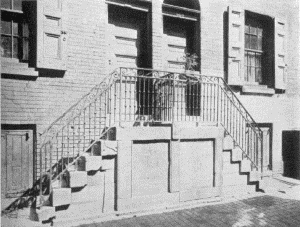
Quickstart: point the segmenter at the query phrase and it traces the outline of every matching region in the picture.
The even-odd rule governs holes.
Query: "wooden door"
[[[32,186],[33,178],[33,132],[30,130],[2,130],[1,133],[1,173],[2,194],[6,197],[12,197],[19,196],[23,192]]]
[[[181,72],[185,70],[185,54],[187,46],[187,37],[186,30],[184,25],[179,23],[175,23],[173,20],[169,20],[165,19],[164,22],[165,23],[164,28],[164,39],[165,43],[164,45],[166,49],[164,51],[166,55],[165,57],[166,61],[165,69],[171,71],[181,71]]]
[[[108,55],[109,67],[110,69],[114,69],[120,67],[132,67],[134,68],[141,67],[141,61],[144,61],[141,58],[143,50],[141,48],[143,40],[147,38],[145,31],[147,26],[146,21],[146,17],[137,13],[133,14],[130,10],[122,9],[122,14],[118,10],[112,7],[109,9],[108,28],[108,49],[109,57]],[[144,48],[147,49],[146,45]]]

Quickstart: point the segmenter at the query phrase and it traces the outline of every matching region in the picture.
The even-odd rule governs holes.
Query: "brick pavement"
[[[80,227],[152,227],[157,226],[168,227],[185,226],[190,227],[195,226],[212,227],[231,226],[235,227],[250,226],[300,226],[300,200],[292,199],[288,197],[280,197],[273,195],[265,195],[243,199],[235,201],[217,203],[209,205],[181,210],[177,210],[158,214],[153,214],[115,220],[104,222],[90,224],[80,225]]]

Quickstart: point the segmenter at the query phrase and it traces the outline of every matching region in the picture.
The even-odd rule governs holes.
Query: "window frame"
[[[1,57],[11,59],[16,59],[20,61],[21,62],[28,62],[29,60],[28,56],[29,54],[29,25],[26,16],[24,15],[24,11],[20,10],[11,9],[3,8],[1,6],[1,25],[3,20],[9,23],[10,23],[10,33],[4,33],[2,28],[1,31],[1,43],[2,41],[2,37],[8,37],[10,40],[11,45],[10,46],[10,56],[5,56],[1,54]],[[15,56],[14,44],[14,40],[16,39],[18,40],[17,49],[18,49]],[[14,32],[14,24],[18,24],[18,29],[17,33]],[[26,48],[27,49],[27,53],[25,59],[24,57],[24,53]],[[27,28],[27,35],[24,35],[24,32],[26,26]],[[13,5],[13,1],[11,1],[12,6]],[[2,44],[1,47],[2,49]]]
[[[251,19],[247,21],[247,18],[245,18],[245,34],[244,57],[245,55],[244,62],[244,82],[247,83],[262,84],[263,80],[262,75],[262,70],[263,66],[262,61],[265,55],[263,39],[264,39],[263,32],[263,27],[259,21],[255,21],[256,25],[255,25]],[[253,37],[255,37],[255,42],[256,48],[251,47],[252,43]],[[251,54],[254,54],[254,66],[253,63],[250,58],[249,60]],[[255,29],[255,33],[251,33],[251,29]],[[253,78],[252,71],[254,67],[254,76]],[[247,37],[249,37],[248,42],[247,41]],[[257,57],[257,55],[260,59],[259,61]],[[261,32],[258,32],[260,28]],[[259,46],[259,41],[260,43],[260,49]],[[250,71],[249,73],[249,69],[250,67]],[[260,70],[260,74],[258,73]]]

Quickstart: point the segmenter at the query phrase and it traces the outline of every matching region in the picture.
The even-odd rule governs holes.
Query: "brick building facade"
[[[299,3],[295,0],[286,1],[278,0],[273,1],[261,0],[248,1],[242,0],[181,1],[171,0],[141,0],[137,1],[125,0],[90,0],[82,1],[60,0],[26,1],[11,0],[1,2],[1,37],[2,41],[1,82],[1,113],[2,135],[2,154],[2,193],[4,197],[29,188],[34,181],[39,178],[40,137],[48,127],[82,97],[98,84],[117,67],[136,67],[178,72],[185,71],[184,53],[197,54],[199,61],[195,70],[202,74],[224,78],[231,87],[237,97],[266,134],[269,144],[267,149],[268,169],[273,174],[283,174],[282,141],[282,131],[300,128],[298,117],[300,112],[299,31]],[[21,160],[21,165],[10,166],[10,160],[14,161],[15,155],[29,156]],[[219,138],[219,134],[212,130],[209,134],[214,138]],[[22,176],[14,176],[18,171]],[[21,185],[16,181],[23,180]]]

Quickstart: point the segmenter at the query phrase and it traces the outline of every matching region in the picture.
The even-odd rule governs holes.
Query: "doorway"
[[[18,129],[9,129],[7,130],[1,130],[1,196],[2,200],[6,198],[14,198],[20,196],[24,192],[31,187],[33,183],[34,173],[34,166],[33,168],[34,160],[34,141],[33,137],[34,135],[33,130],[29,129],[28,130],[24,129],[16,130]]]
[[[108,64],[111,71],[118,67],[130,67],[135,68],[139,67],[144,68],[151,67],[151,53],[149,45],[151,43],[149,40],[150,35],[149,30],[149,25],[150,21],[149,14],[146,12],[120,6],[108,4],[108,23],[107,27],[108,39]]]

